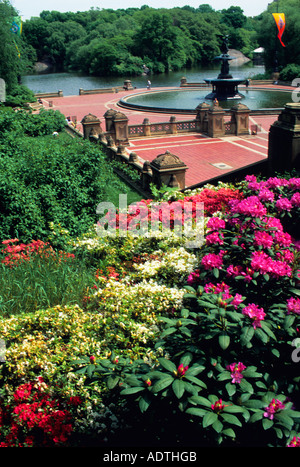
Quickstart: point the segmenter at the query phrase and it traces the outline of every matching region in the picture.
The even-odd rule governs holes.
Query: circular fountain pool
[[[197,106],[204,102],[212,104],[211,100],[206,98],[208,92],[208,88],[199,88],[191,90],[178,90],[150,91],[137,94],[132,94],[120,100],[119,104],[124,107],[142,110],[150,110],[160,112],[194,113]],[[240,93],[244,96],[240,99],[230,99],[220,102],[220,106],[225,109],[229,109],[238,102],[245,104],[251,110],[255,111],[264,109],[268,110],[275,109],[282,109],[284,105],[292,100],[291,91],[281,90],[253,89],[249,89],[245,87],[240,87]]]

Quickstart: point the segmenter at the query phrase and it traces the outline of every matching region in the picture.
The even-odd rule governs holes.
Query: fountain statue
[[[229,61],[235,59],[235,57],[231,57],[228,53],[228,35],[224,36],[218,36],[222,38],[221,53],[222,54],[214,58],[221,61],[221,71],[216,79],[205,79],[205,82],[212,85],[212,92],[206,96],[206,99],[222,101],[230,99],[240,99],[244,96],[238,92],[238,85],[242,83],[244,79],[233,78],[229,70]]]

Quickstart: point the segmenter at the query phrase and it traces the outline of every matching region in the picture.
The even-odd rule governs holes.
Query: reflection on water
[[[193,110],[201,103],[206,101],[211,104],[212,100],[205,100],[205,97],[208,93],[208,89],[199,90],[162,91],[158,91],[126,97],[124,100],[130,104],[135,104],[145,106],[169,109]],[[282,108],[287,102],[291,101],[291,91],[273,91],[266,90],[262,91],[256,90],[250,90],[245,87],[240,87],[239,90],[243,97],[242,99],[238,99],[223,101],[220,104],[223,109],[229,109],[238,102],[240,102],[248,106],[251,110],[255,110],[265,108]]]
[[[22,76],[22,83],[36,93],[41,92],[52,92],[63,91],[63,96],[74,95],[78,95],[80,88],[87,90],[92,89],[121,86],[129,76],[119,77],[99,77],[82,75],[78,73],[50,73],[48,74],[38,74]],[[207,78],[215,78],[219,71],[219,64],[208,68],[202,67],[198,67],[165,73],[157,75],[144,76],[142,75],[130,78],[133,86],[137,88],[146,88],[147,80],[150,78],[153,87],[179,87],[182,76],[186,77],[188,82],[200,82]],[[265,71],[263,66],[252,66],[246,65],[237,67],[231,66],[230,70],[233,77],[245,79]]]

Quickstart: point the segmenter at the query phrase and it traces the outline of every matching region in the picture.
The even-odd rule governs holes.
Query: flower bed
[[[96,436],[98,445],[109,445],[121,432],[139,435],[140,442],[152,444],[158,442],[181,446],[188,442],[203,446],[299,446],[300,409],[298,357],[300,318],[300,258],[296,226],[299,215],[299,178],[261,180],[251,176],[235,187],[229,186],[207,187],[185,195],[172,193],[172,200],[205,202],[204,243],[200,248],[190,250],[181,237],[162,231],[155,235],[98,237],[93,230],[74,242],[73,255],[89,265],[93,279],[82,302],[74,306],[60,306],[1,319],[0,334],[7,346],[5,363],[1,366],[3,419],[0,439],[4,445],[41,444],[80,445],[80,438]],[[37,438],[20,438],[12,423],[11,412],[20,410],[16,404],[5,404],[4,395],[11,400],[23,384],[32,385],[40,376],[50,389],[53,402],[51,412],[45,414],[54,424],[59,410],[64,412],[57,436],[45,440],[40,425]],[[70,397],[80,402],[67,413]],[[107,427],[113,418],[114,424],[111,430]]]

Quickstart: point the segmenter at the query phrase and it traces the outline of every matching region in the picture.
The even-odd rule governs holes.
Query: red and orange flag
[[[282,41],[282,37],[285,27],[286,24],[285,19],[285,14],[283,13],[272,13],[273,16],[277,25],[278,30],[278,34],[277,36],[279,40],[283,47],[285,47],[285,45]]]

